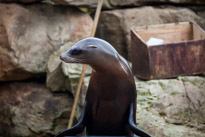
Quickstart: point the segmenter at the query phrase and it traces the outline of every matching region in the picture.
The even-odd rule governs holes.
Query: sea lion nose
[[[61,61],[63,58],[61,54],[60,57]]]
[[[62,53],[60,56],[60,59],[63,60],[64,60],[65,56],[64,54],[66,53]]]

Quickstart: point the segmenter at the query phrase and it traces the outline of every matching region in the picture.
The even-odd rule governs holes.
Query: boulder
[[[71,91],[71,86],[69,78],[63,73],[62,66],[62,60],[61,62],[60,57],[61,53],[62,53],[68,50],[73,44],[70,42],[71,43],[66,43],[66,44],[62,46],[57,50],[50,55],[47,64],[47,71],[46,80],[46,84],[48,88],[55,92],[56,91]]]
[[[181,94],[175,95],[166,96],[165,98],[160,99],[158,103],[155,104],[158,109],[159,113],[159,114],[163,115],[167,118],[167,122],[181,125],[183,124],[186,125],[193,127],[195,127],[199,130],[203,130],[201,131],[205,132],[205,124],[204,126],[205,120],[205,96],[204,89],[202,90],[198,87],[188,82],[185,82],[185,92]]]
[[[7,83],[1,84],[0,93],[0,106],[1,104],[0,111],[0,136],[5,136],[3,137],[10,136],[15,137],[19,136],[24,137],[44,137],[53,136],[63,130],[67,128],[67,124],[72,107],[73,101],[72,96],[68,94],[56,93],[51,93],[43,84],[31,82],[14,82],[12,83]]]
[[[101,14],[96,36],[106,40],[112,44],[118,51],[121,55],[130,60],[131,56],[130,49],[131,51],[130,45],[131,47],[130,32],[130,28],[132,27],[148,25],[160,24],[169,23],[181,22],[190,21],[194,21],[203,27],[205,23],[205,19],[202,18],[189,9],[185,8],[181,8],[169,7],[159,8],[146,6],[146,7],[127,9],[116,10],[104,11]]]
[[[204,126],[205,113],[204,109],[205,105],[205,77],[201,76],[187,76],[185,77],[179,77],[176,79],[161,80],[141,81],[136,79],[136,86],[138,91],[137,104],[137,123],[138,127],[143,129],[149,133],[153,136],[162,137],[168,137],[173,136],[182,137],[186,136],[187,137],[191,137],[195,136],[200,137],[205,137],[205,124]]]
[[[150,4],[184,4],[205,5],[205,4],[204,0],[168,0],[104,0],[103,8],[107,9],[108,8],[126,7],[135,6],[140,6]],[[96,0],[77,0],[79,1],[73,0],[0,0],[0,2],[4,2],[9,3],[13,2],[18,3],[25,3],[42,2],[46,2],[52,4],[64,5],[75,6],[81,7],[96,8],[97,6],[98,1]]]
[[[202,5],[200,4],[205,4],[205,1],[201,0],[194,0],[196,1],[190,0],[109,0],[110,4],[111,5],[115,7],[126,6],[140,6],[148,4],[161,4],[165,3],[168,4],[166,3],[173,4],[171,3],[178,4],[198,4]]]
[[[205,5],[205,1],[201,0],[194,0],[196,1],[190,0],[104,0],[103,7],[105,9],[117,8],[122,7],[129,7],[138,6],[154,4],[186,4],[203,5],[201,4]],[[66,5],[82,7],[95,8],[97,7],[98,1],[96,0],[77,0],[79,1],[73,0],[46,0],[47,2],[52,3],[58,4],[61,5]]]
[[[53,53],[50,56],[47,65],[47,77],[46,84],[48,88],[55,92],[60,91],[68,91],[75,97],[77,89],[81,74],[83,65],[81,64],[76,64],[66,63],[60,60],[60,54],[63,53],[69,49],[73,44],[71,43],[66,43]],[[83,83],[80,96],[79,103],[81,107],[83,106],[87,90],[89,82],[90,76],[92,70],[88,65],[87,67],[84,80]]]
[[[28,3],[41,2],[43,0],[0,0],[0,2],[11,3],[11,2],[20,3]]]
[[[89,36],[92,28],[93,21],[90,16],[86,13],[84,13],[75,8],[69,7],[62,7],[45,4],[19,5],[17,4],[0,4],[0,69],[0,81],[21,80],[31,77],[35,74],[46,73],[46,63],[50,54],[56,50],[62,45],[69,41],[74,42]]]

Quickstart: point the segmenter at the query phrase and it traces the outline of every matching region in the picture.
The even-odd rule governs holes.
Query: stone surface
[[[0,81],[19,80],[25,79],[30,77],[35,74],[42,73],[46,72],[46,63],[50,54],[57,49],[63,44],[70,41],[75,42],[90,35],[91,30],[93,22],[91,18],[88,14],[82,12],[75,8],[54,6],[45,4],[39,4],[25,5],[23,6],[15,4],[0,4],[0,69]]]
[[[25,137],[44,137],[53,136],[65,129],[66,129],[69,116],[72,107],[73,99],[69,94],[56,93],[52,93],[42,84],[31,82],[18,82],[13,83],[7,83],[1,84],[0,93],[0,106],[1,104],[0,111],[0,136],[10,136],[14,137],[18,136]]]
[[[67,90],[71,91],[72,94],[75,95],[75,91],[77,90],[77,87],[81,73],[83,65],[81,64],[70,63],[66,63],[60,60],[60,54],[65,52],[74,44],[70,43],[66,43],[66,44],[62,46],[56,51],[50,55],[47,65],[47,87],[48,87],[53,91],[63,91]],[[88,65],[87,67],[85,77],[90,77],[90,75],[92,70]],[[88,82],[85,82],[87,86],[86,87],[88,86]]]
[[[164,3],[173,4],[190,4],[205,5],[205,1],[203,0],[104,0],[103,8],[106,9],[115,8],[124,7],[128,7],[139,6],[151,4],[159,4]],[[62,5],[68,5],[82,7],[96,8],[97,6],[98,1],[96,0],[77,0],[79,1],[73,0],[45,0],[49,3],[52,3]]]
[[[43,0],[0,0],[0,2],[11,3],[11,2],[20,3],[28,3],[39,2]]]
[[[195,136],[200,137],[205,137],[205,123],[204,125],[205,113],[204,109],[205,105],[205,77],[201,76],[188,76],[184,77],[180,77],[176,79],[162,80],[141,81],[136,79],[136,85],[138,92],[137,119],[138,127],[142,128],[153,136],[160,137],[173,137],[171,136],[184,137],[184,136],[191,137]]]
[[[59,57],[61,53],[62,53],[68,50],[73,44],[71,43],[66,43],[65,45],[61,46],[58,50],[51,54],[48,61],[47,70],[47,77],[46,84],[48,88],[55,92],[58,91],[68,91],[75,97],[77,89],[81,74],[83,65],[81,64],[69,64],[61,61]],[[88,65],[87,67],[84,80],[83,83],[79,100],[79,104],[81,108],[82,107],[84,103],[85,98],[89,82],[90,76],[92,70]]]
[[[46,1],[50,1],[56,4],[63,5],[64,5],[76,6],[81,7],[96,8],[98,4],[98,0],[77,0],[79,1],[73,0],[48,0]],[[111,8],[111,6],[109,2],[109,0],[103,0],[103,8]]]
[[[62,60],[61,62],[60,57],[61,53],[62,53],[68,50],[72,45],[72,43],[66,43],[66,44],[62,46],[57,50],[50,55],[47,64],[47,72],[46,83],[47,87],[51,89],[53,91],[67,91],[65,90],[71,91],[71,85],[69,79],[63,72],[62,67]]]
[[[126,6],[139,6],[149,4],[153,4],[168,3],[184,4],[205,4],[205,1],[201,0],[109,0],[111,6],[112,5],[113,7]]]
[[[131,44],[130,35],[130,28],[132,27],[148,25],[160,24],[169,23],[181,22],[190,21],[194,21],[200,25],[200,26],[205,27],[205,19],[202,18],[189,9],[185,8],[166,7],[160,8],[156,8],[147,6],[147,7],[134,8],[130,9],[117,10],[103,11],[101,14],[97,32],[97,37],[103,38],[104,39],[111,43],[118,51],[118,52],[126,58],[130,60],[131,55],[130,52],[130,42]]]
[[[172,3],[179,4],[205,4],[205,1],[203,0],[104,0],[103,8],[111,8],[124,7],[135,6],[139,6],[149,4],[169,3],[172,4]],[[76,6],[83,7],[96,8],[97,6],[98,1],[96,0],[61,0],[0,0],[0,2],[6,2],[26,3],[41,2],[45,2],[53,4],[64,5]]]

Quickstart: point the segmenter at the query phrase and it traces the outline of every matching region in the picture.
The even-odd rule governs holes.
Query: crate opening
[[[155,25],[139,27],[135,28],[134,30],[136,34],[142,41],[146,44],[150,38],[154,38],[163,40],[163,44],[175,43],[180,43],[180,42],[196,40],[205,39],[205,34],[204,34],[202,29],[200,29],[197,25],[190,22],[186,22],[182,23],[161,25]],[[161,45],[163,45],[162,44],[158,44]]]

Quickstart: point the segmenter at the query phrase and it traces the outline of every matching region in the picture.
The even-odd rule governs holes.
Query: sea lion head
[[[103,40],[102,39],[89,37],[90,38],[88,38],[81,40],[72,46],[69,50],[64,53],[61,54],[60,59],[67,63],[78,63],[87,64],[93,66],[100,64],[101,64],[108,61],[108,59],[111,60],[116,58],[117,52],[109,43]]]

